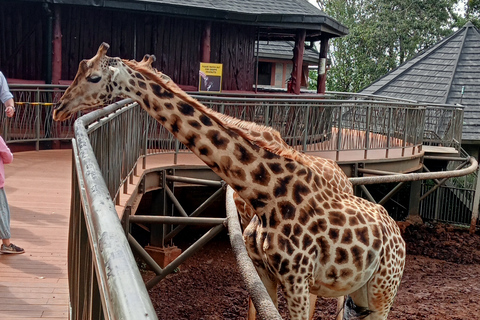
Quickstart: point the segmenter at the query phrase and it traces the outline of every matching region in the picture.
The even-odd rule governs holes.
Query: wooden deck
[[[14,162],[6,166],[6,183],[5,188],[11,211],[11,222],[12,242],[24,248],[26,252],[20,255],[0,254],[0,319],[68,319],[67,245],[71,186],[71,150],[49,150],[40,152],[32,151],[14,153]]]

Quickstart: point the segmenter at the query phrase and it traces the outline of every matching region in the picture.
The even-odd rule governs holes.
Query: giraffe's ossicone
[[[94,58],[82,61],[73,83],[66,91],[53,115],[55,120],[64,120],[77,110],[97,106],[117,96],[132,98],[234,189],[245,205],[255,216],[244,232],[246,247],[272,299],[277,302],[276,289],[279,284],[284,291],[291,319],[307,319],[310,311],[309,293],[326,297],[348,296],[344,318],[360,310],[365,319],[386,319],[395,297],[403,272],[405,260],[405,245],[397,225],[383,207],[353,195],[348,181],[336,164],[325,161],[315,167],[312,159],[286,146],[274,131],[215,113],[185,93],[168,77],[151,68],[149,58],[139,63],[106,56],[108,45],[102,44]]]

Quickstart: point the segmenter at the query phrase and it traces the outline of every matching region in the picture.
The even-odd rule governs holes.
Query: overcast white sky
[[[309,2],[318,7],[316,0],[308,0]]]
[[[457,3],[457,9],[460,14],[464,13],[465,9],[464,8],[465,1],[463,0],[459,0]],[[308,0],[309,2],[318,7],[317,1],[315,0]]]

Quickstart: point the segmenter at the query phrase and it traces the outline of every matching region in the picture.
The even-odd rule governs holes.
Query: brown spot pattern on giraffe
[[[127,71],[119,74],[128,76],[115,82],[107,83],[103,91],[84,95],[93,101],[97,95],[103,100],[111,98],[114,85],[117,93],[127,83],[132,86],[124,90],[139,101],[160,122],[175,134],[180,136],[188,147],[198,150],[197,154],[216,172],[231,180],[232,186],[248,198],[247,204],[260,215],[252,219],[251,226],[244,235],[249,253],[258,268],[263,269],[267,267],[261,257],[268,251],[269,266],[288,280],[281,285],[297,283],[297,288],[285,293],[293,302],[292,313],[308,310],[307,297],[301,295],[305,290],[304,285],[307,278],[312,276],[313,261],[318,261],[323,267],[323,275],[330,280],[331,288],[343,288],[346,284],[368,280],[366,270],[377,261],[380,265],[373,281],[374,306],[378,305],[376,312],[388,312],[402,271],[405,253],[403,240],[398,234],[398,230],[383,208],[353,196],[351,186],[345,176],[333,161],[315,159],[306,155],[297,154],[296,161],[262,149],[254,143],[246,142],[239,134],[246,134],[267,141],[277,141],[283,150],[295,154],[275,132],[261,129],[250,130],[242,127],[238,130],[225,129],[216,117],[211,118],[191,104],[182,102],[173,92],[148,79],[156,79],[153,74],[130,71],[132,67],[120,63],[118,67],[125,67]],[[100,60],[104,68],[107,64],[117,65],[120,60],[113,58]],[[84,60],[80,68],[85,74],[89,68]],[[347,268],[345,264],[353,264],[355,270]],[[221,153],[222,150],[230,150],[231,154]],[[77,76],[74,85],[81,84]],[[262,165],[253,165],[256,160]],[[70,95],[66,94],[62,99],[66,99]],[[351,279],[347,283],[341,279]]]

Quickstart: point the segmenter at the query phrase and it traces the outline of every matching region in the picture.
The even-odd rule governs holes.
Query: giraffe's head
[[[71,115],[77,111],[93,107],[104,104],[121,94],[111,83],[120,71],[118,67],[121,63],[121,59],[105,56],[109,46],[107,43],[102,43],[99,48],[97,54],[91,59],[81,61],[76,75],[74,80],[70,86],[63,95],[53,113],[53,119],[57,121],[62,121],[68,119]]]

